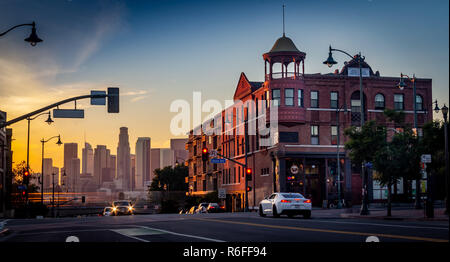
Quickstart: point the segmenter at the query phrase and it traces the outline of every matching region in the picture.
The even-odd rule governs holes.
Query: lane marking
[[[345,224],[369,225],[377,226],[392,227],[408,228],[425,229],[432,229],[445,230],[449,230],[449,228],[445,227],[437,227],[417,226],[412,226],[389,224],[368,223],[354,222],[346,222],[329,220],[310,220],[304,219],[306,220],[289,220],[289,221],[316,222],[328,223]],[[264,220],[268,220],[268,218],[254,217],[248,217],[250,218],[254,218]]]
[[[134,236],[126,234],[122,231],[122,232],[119,230],[110,229],[110,231],[114,232],[121,235],[143,242],[149,242],[151,241],[147,240]]]
[[[140,226],[140,227],[152,230],[159,231],[163,233],[169,234],[186,237],[199,239],[214,242],[226,242],[226,241],[215,239],[204,237],[192,235],[179,233],[164,230],[155,228],[151,228],[144,226]]]
[[[283,229],[303,231],[319,232],[326,233],[331,233],[351,235],[368,236],[387,237],[385,238],[403,239],[420,241],[441,242],[449,242],[449,240],[432,238],[411,236],[395,235],[391,234],[369,233],[348,231],[334,230],[327,229],[309,228],[300,227],[284,226],[273,225],[244,222],[229,221],[217,219],[213,219],[191,218],[194,220],[213,222],[235,224],[262,227],[279,229]]]
[[[417,226],[408,226],[404,225],[386,224],[369,223],[351,222],[347,222],[333,221],[315,220],[313,221],[316,222],[330,223],[345,224],[350,224],[369,225],[377,226],[392,227],[408,228],[425,229],[432,229],[445,230],[449,230],[449,228],[441,227],[435,227]]]

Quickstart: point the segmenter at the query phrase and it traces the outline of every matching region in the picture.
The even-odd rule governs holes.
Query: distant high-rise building
[[[85,143],[85,147],[82,150],[82,174],[89,174],[93,175],[94,171],[94,151],[90,144],[89,143]]]
[[[121,190],[127,191],[131,189],[131,175],[130,154],[130,150],[128,132],[128,127],[121,127],[119,135],[119,141],[117,149],[117,177],[121,182],[122,186]]]
[[[168,148],[154,148],[156,149],[151,149],[151,176],[150,181],[153,179],[154,175],[154,170],[159,168],[161,169],[168,166],[173,166],[174,164],[174,152],[172,149]]]
[[[131,180],[131,184],[130,188],[132,192],[133,191],[136,189],[136,156],[135,154],[131,154],[130,157],[131,174],[130,172]]]
[[[188,158],[189,154],[188,150],[186,150],[186,143],[188,142],[188,138],[180,138],[178,139],[170,139],[170,147],[174,152],[174,164],[178,163],[181,164],[185,162]]]
[[[110,156],[110,150],[105,147],[107,146],[103,145],[97,145],[94,152],[94,163],[93,182],[98,186],[96,187],[100,187],[102,183],[102,173],[104,168],[108,168],[108,164]]]
[[[43,166],[44,184],[43,186],[44,190],[49,190],[47,189],[51,188],[51,181],[52,177],[51,176],[53,172],[53,162],[51,158],[44,158],[43,162]]]
[[[148,137],[139,137],[136,143],[135,154],[136,152],[136,156],[135,189],[138,190],[143,190],[146,182],[150,181],[151,173],[150,165],[151,161],[151,155],[150,157],[151,147],[151,139]]]
[[[110,155],[110,156],[109,160],[110,159],[108,163],[108,166],[111,170],[111,175],[113,179],[116,179],[117,176],[116,171],[116,159],[117,159],[116,155]]]
[[[78,144],[76,143],[64,143],[64,167],[66,174],[66,184],[69,188],[73,188],[73,181],[75,181],[76,177],[74,176],[79,176],[80,163],[79,162],[74,162],[71,160],[75,159],[78,159]],[[78,167],[74,166],[75,167],[72,167],[72,163],[76,165],[78,163]],[[78,170],[78,174],[75,172],[71,172],[76,170]]]
[[[74,192],[79,192],[80,184],[80,159],[78,158],[74,158],[71,160],[70,169],[71,167],[70,172],[71,176],[69,177],[68,182],[69,191]]]

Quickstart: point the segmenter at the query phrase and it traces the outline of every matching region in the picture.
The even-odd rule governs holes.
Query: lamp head
[[[435,102],[435,106],[434,111],[437,113],[439,113],[440,109],[438,106],[437,100],[435,100],[434,104]]]
[[[407,88],[407,86],[404,81],[403,78],[403,74],[401,74],[400,81],[397,85],[400,90],[403,90],[406,86]]]
[[[444,103],[444,105],[441,110],[442,110],[443,115],[445,120],[447,119],[448,109],[448,108]]]
[[[331,45],[330,48],[329,55],[327,59],[328,60],[326,60],[322,63],[325,64],[329,67],[331,68],[334,64],[337,64],[337,62],[333,59],[331,49]]]
[[[38,37],[36,33],[35,22],[33,22],[32,25],[32,31],[29,37],[23,40],[27,42],[28,42],[33,46],[34,46],[38,43],[44,41]]]
[[[64,143],[62,143],[59,135],[58,136],[58,140],[56,144],[59,146],[60,146]]]
[[[48,118],[45,122],[49,124],[49,125],[54,122],[51,117],[50,111],[48,114]]]

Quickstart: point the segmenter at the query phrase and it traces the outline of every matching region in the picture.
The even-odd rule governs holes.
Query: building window
[[[272,98],[274,106],[279,106],[280,104],[280,91],[279,89],[276,89],[272,90]]]
[[[423,109],[423,100],[422,96],[418,95],[416,95],[416,110],[418,111],[422,111]]]
[[[304,107],[303,94],[303,90],[299,89],[298,92],[298,106],[300,107]]]
[[[285,105],[288,106],[294,106],[294,89],[290,88],[286,88],[288,89],[285,89]]]
[[[319,104],[318,99],[318,92],[316,91],[311,91],[311,108],[317,108],[319,107],[318,104],[319,106],[318,102]]]
[[[404,95],[402,94],[394,94],[394,109],[397,110],[404,110]]]
[[[338,133],[337,130],[337,126],[331,126],[331,144],[333,145],[337,145],[337,140],[338,136],[337,138]]]
[[[298,143],[299,141],[299,139],[298,132],[279,132],[279,141],[283,143]]]
[[[338,92],[331,92],[330,95],[330,108],[337,109],[338,107]]]
[[[311,127],[311,144],[314,145],[318,145],[319,143],[319,126],[314,125],[312,126]]]
[[[383,94],[377,94],[375,97],[375,109],[384,109],[385,107],[385,99]]]

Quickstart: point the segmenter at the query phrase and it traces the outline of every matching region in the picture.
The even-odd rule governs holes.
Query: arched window
[[[375,97],[375,109],[384,109],[385,107],[385,100],[384,95],[379,93]]]
[[[423,111],[423,100],[422,96],[418,95],[416,95],[416,110],[419,111]]]

